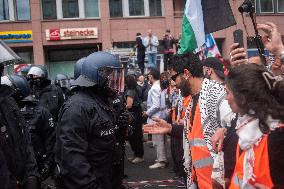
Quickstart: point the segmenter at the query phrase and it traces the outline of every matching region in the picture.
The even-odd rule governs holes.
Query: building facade
[[[4,40],[13,49],[24,59],[26,63],[47,65],[51,77],[58,73],[64,73],[71,76],[73,72],[73,65],[78,59],[98,50],[104,50],[114,48],[130,48],[134,46],[136,35],[139,32],[146,36],[148,29],[152,29],[153,33],[162,39],[166,29],[170,29],[175,38],[181,33],[182,21],[185,0],[0,0],[0,39]],[[261,23],[269,21],[276,23],[279,27],[281,33],[284,33],[284,0],[255,0],[257,15],[257,22]],[[229,55],[229,47],[233,42],[233,31],[237,29],[244,29],[242,17],[237,10],[239,6],[243,1],[239,0],[231,0],[231,6],[237,21],[237,25],[218,32],[214,33],[215,38],[222,53],[225,58]],[[249,36],[254,34],[251,22],[247,16],[243,16],[245,21]],[[248,44],[248,48],[253,48],[253,44],[247,42],[247,36],[245,31],[245,47]]]

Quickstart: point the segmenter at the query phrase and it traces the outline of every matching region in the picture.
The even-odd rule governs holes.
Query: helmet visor
[[[113,68],[107,67],[99,70],[99,75],[103,78],[107,78],[107,83],[109,88],[116,90],[118,92],[123,92],[124,88],[124,70],[121,68]]]
[[[70,81],[67,79],[63,79],[65,80],[61,80],[57,81],[58,85],[62,88],[69,88],[70,86]]]

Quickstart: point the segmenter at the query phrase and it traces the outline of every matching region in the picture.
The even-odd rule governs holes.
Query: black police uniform
[[[115,146],[113,155],[112,170],[112,188],[115,189],[119,189],[124,188],[123,186],[124,170],[124,164],[125,146],[126,136],[128,128],[129,122],[128,124],[129,116],[130,116],[128,112],[126,112],[124,103],[123,98],[123,96],[117,95],[117,96],[109,100],[112,101],[112,106],[114,110],[115,114],[114,113],[116,122],[114,131],[115,135]]]
[[[30,139],[29,134],[24,125],[25,125],[23,118],[20,113],[20,111],[15,102],[13,98],[11,97],[13,93],[12,89],[4,85],[0,85],[0,145],[0,157],[1,161],[0,178],[0,184],[1,188],[7,189],[22,188],[36,188],[37,177],[39,176],[37,170],[37,166],[33,150],[30,144]]]
[[[39,100],[39,105],[46,107],[52,115],[55,122],[57,122],[58,118],[58,114],[61,107],[64,102],[64,96],[62,91],[60,87],[56,86],[57,85],[47,84],[43,89],[36,91],[36,98],[40,99]]]
[[[106,97],[92,87],[82,89],[75,94],[63,105],[59,115],[59,119],[56,134],[57,134],[56,151],[55,158],[59,173],[56,182],[58,188],[64,188],[73,189],[77,188],[92,189],[98,188],[111,189],[111,178],[112,156],[114,148],[114,122],[113,111],[107,101]]]
[[[41,174],[41,179],[44,180],[50,175],[51,171],[54,164],[54,150],[56,137],[55,136],[55,125],[52,116],[48,110],[44,107],[37,105],[37,101],[30,96],[19,102],[18,102],[21,112],[25,119],[26,124],[30,133],[32,143],[36,157],[37,162],[39,170]]]

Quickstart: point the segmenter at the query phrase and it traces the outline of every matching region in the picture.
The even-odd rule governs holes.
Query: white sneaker
[[[143,162],[144,162],[144,158],[137,157],[131,161],[133,164],[137,164]]]
[[[166,164],[161,162],[156,162],[156,163],[148,167],[151,169],[165,168],[166,166]]]

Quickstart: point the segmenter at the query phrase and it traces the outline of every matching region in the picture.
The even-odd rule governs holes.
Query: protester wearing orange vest
[[[255,185],[260,185],[264,188],[284,188],[284,131],[282,123],[284,122],[284,79],[280,76],[275,76],[264,67],[254,64],[245,64],[237,67],[230,71],[226,83],[227,99],[233,112],[240,114],[237,124],[236,131],[239,138],[236,156],[236,166],[231,181],[230,189],[234,189],[255,188]]]
[[[190,88],[191,96],[190,103],[186,111],[184,120],[185,132],[184,130],[185,138],[189,146],[189,150],[185,149],[185,164],[187,171],[187,180],[188,188],[195,188],[197,187],[201,189],[220,188],[224,188],[224,173],[223,152],[215,153],[212,148],[211,139],[217,128],[224,126],[223,124],[227,124],[231,121],[225,121],[225,117],[232,114],[231,110],[225,100],[225,91],[224,87],[216,82],[203,78],[203,68],[198,56],[192,53],[184,54],[184,69],[183,73],[177,73],[185,79],[186,86]],[[171,125],[160,119],[155,119],[156,123],[151,125],[146,125],[145,130],[152,133],[155,132],[161,132],[166,130],[166,128],[171,128]]]

